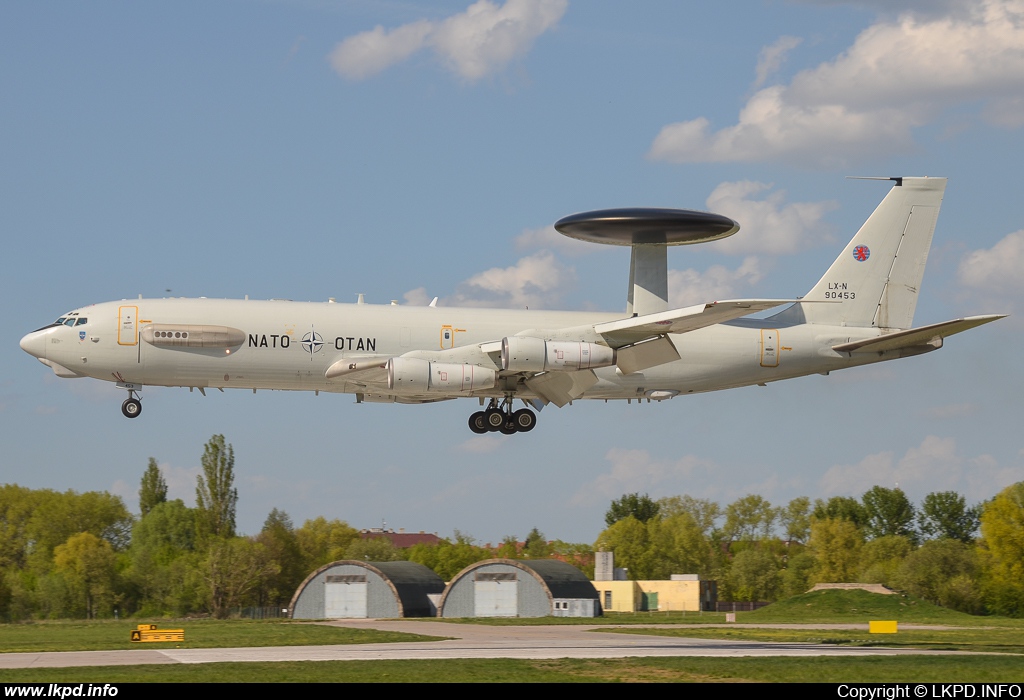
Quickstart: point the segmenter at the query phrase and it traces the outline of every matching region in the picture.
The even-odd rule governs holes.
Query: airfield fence
[[[756,610],[770,604],[768,602],[760,601],[740,601],[728,602],[718,601],[716,605],[716,612],[747,612]]]
[[[288,618],[288,613],[287,609],[280,606],[271,606],[267,607],[253,607],[237,608],[231,611],[231,617],[235,617],[243,619],[269,619]]]

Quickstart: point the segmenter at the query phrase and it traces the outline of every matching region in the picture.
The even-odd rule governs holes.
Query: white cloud
[[[509,436],[503,435],[483,435],[470,438],[457,446],[458,451],[474,454],[485,454],[493,452],[499,449],[507,440]]]
[[[850,48],[834,60],[797,74],[788,86],[771,86],[755,93],[740,112],[738,124],[712,132],[709,121],[702,117],[665,126],[654,140],[648,157],[675,162],[708,162],[782,160],[804,165],[836,166],[911,149],[911,129],[934,120],[948,106],[977,101],[988,102],[987,117],[1007,126],[1017,122],[1007,114],[1005,99],[1024,91],[1024,3],[1019,0],[976,0],[967,10],[941,17],[923,18],[908,12],[895,20],[881,20],[861,33]]]
[[[739,290],[756,284],[762,277],[757,257],[746,257],[737,269],[731,270],[721,265],[715,265],[702,272],[694,269],[668,270],[668,287],[670,307],[677,308],[689,305],[738,297]]]
[[[365,79],[405,60],[421,49],[430,47],[448,68],[467,81],[474,81],[501,70],[512,61],[528,52],[536,38],[556,25],[568,7],[568,0],[508,0],[501,6],[487,0],[479,0],[464,11],[439,22],[419,20],[388,31],[381,27],[349,37],[340,43],[330,54],[331,65],[341,76],[354,80]]]
[[[424,46],[427,38],[433,28],[432,24],[424,19],[387,31],[381,26],[345,39],[330,54],[331,66],[341,75],[352,80],[361,80],[372,76],[406,59]]]
[[[958,268],[958,280],[961,285],[986,294],[1001,295],[1020,293],[1024,291],[1024,229],[1007,235],[991,248],[976,250],[966,255]]]
[[[564,266],[549,251],[542,251],[536,254],[522,258],[513,266],[502,268],[495,267],[477,274],[461,283],[453,296],[445,299],[445,306],[462,306],[524,308],[541,308],[555,304],[565,290],[576,281],[574,268]]]
[[[784,203],[785,190],[777,190],[758,200],[750,198],[772,188],[771,184],[749,181],[720,183],[706,200],[708,210],[730,217],[740,223],[741,231],[712,245],[716,251],[733,254],[755,252],[774,254],[792,253],[818,243],[830,240],[832,227],[823,220],[824,215],[839,206],[835,201]]]
[[[408,305],[415,306],[425,306],[429,304],[432,299],[427,293],[425,287],[420,287],[404,293],[403,298]]]
[[[541,249],[554,250],[572,256],[577,256],[593,252],[597,249],[597,246],[562,235],[551,225],[533,229],[525,229],[513,240],[517,250]]]
[[[791,36],[782,36],[775,43],[765,47],[760,52],[756,69],[756,77],[754,88],[760,88],[772,74],[778,71],[785,59],[787,54],[802,42],[802,38]]]
[[[989,498],[1005,486],[1024,478],[1024,469],[1018,467],[1002,468],[990,454],[967,458],[957,453],[955,440],[932,435],[925,438],[919,446],[910,448],[898,461],[890,450],[869,455],[854,465],[834,465],[820,479],[821,491],[826,495],[841,495],[858,496],[875,485],[891,488],[898,486],[914,498],[920,498],[930,492],[956,489],[970,500]]]
[[[658,490],[668,493],[694,492],[686,483],[687,479],[695,474],[702,475],[718,472],[719,468],[713,461],[692,455],[688,455],[676,460],[656,460],[645,450],[630,450],[613,448],[605,456],[612,466],[611,471],[582,486],[571,498],[570,504],[575,506],[588,505],[604,502],[630,492],[647,492]]]
[[[175,467],[165,463],[158,465],[168,486],[168,492],[167,496],[169,500],[180,499],[187,505],[192,505],[195,501],[197,478],[201,470],[200,466],[186,467]]]

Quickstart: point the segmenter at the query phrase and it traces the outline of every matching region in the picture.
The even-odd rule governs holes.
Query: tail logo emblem
[[[857,261],[862,262],[866,261],[870,255],[870,251],[868,247],[863,245],[857,245],[853,250],[853,256]]]

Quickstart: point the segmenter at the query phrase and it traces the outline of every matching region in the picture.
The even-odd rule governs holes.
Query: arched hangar
[[[298,588],[291,601],[289,608],[291,617],[295,619],[388,618],[436,616],[436,602],[445,589],[444,581],[434,572],[421,564],[405,561],[381,562],[366,562],[355,560],[339,560],[321,567],[308,576]]]
[[[552,616],[595,617],[601,615],[598,594],[592,583],[579,569],[559,560],[526,560],[494,559],[475,563],[464,569],[452,579],[440,601],[438,617],[535,617]]]

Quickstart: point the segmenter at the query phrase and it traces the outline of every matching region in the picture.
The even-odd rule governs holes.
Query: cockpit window
[[[61,316],[63,317],[58,318],[53,324],[54,326],[58,325],[62,325],[66,321],[66,317]]]
[[[64,325],[70,326],[74,326],[76,322],[76,318],[69,318],[65,321]]]
[[[84,317],[79,317],[75,325],[78,326],[85,325],[88,321],[88,319]]]

